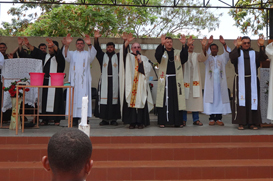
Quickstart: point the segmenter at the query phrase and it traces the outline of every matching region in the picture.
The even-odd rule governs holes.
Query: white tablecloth
[[[6,87],[10,86],[12,81],[13,82],[24,78],[30,78],[29,73],[32,72],[38,72],[43,73],[42,60],[26,58],[17,58],[15,59],[6,59],[4,65],[2,69],[2,76],[4,79],[4,87]],[[25,99],[25,103],[29,105],[34,106],[37,98],[38,98],[38,89],[36,88],[30,88],[30,92],[26,92]],[[8,109],[12,107],[11,102],[10,95],[8,91],[7,90],[4,94],[3,104],[2,111],[4,112]],[[13,79],[11,80],[6,80],[8,79]]]

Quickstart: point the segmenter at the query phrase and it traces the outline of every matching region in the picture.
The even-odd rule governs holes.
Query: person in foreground
[[[54,134],[49,141],[47,151],[47,156],[42,157],[42,163],[45,170],[51,173],[52,178],[50,179],[53,181],[84,181],[90,173],[93,164],[93,160],[91,160],[92,148],[92,144],[88,136],[83,132],[75,128],[65,128],[60,131]]]

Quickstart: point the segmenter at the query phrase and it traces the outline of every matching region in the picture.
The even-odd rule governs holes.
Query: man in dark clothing
[[[155,53],[155,57],[159,65],[159,74],[160,78],[158,82],[157,95],[156,106],[158,110],[158,123],[162,129],[167,125],[173,125],[176,127],[183,127],[183,111],[181,110],[186,110],[185,95],[184,90],[183,71],[182,66],[188,59],[188,47],[186,44],[186,37],[181,35],[180,41],[182,44],[182,51],[173,49],[173,41],[171,37],[167,37],[163,34],[161,37],[161,43],[157,48]],[[188,44],[192,44],[193,42],[192,38],[188,39]]]
[[[27,38],[24,38],[24,44],[30,49],[32,58],[41,59],[43,62],[43,72],[45,73],[44,77],[44,81],[43,85],[51,85],[50,78],[49,79],[50,74],[48,73],[63,73],[65,68],[65,60],[60,49],[58,47],[58,42],[52,40],[48,38],[46,40],[48,43],[48,48],[49,54],[47,54],[35,47],[30,44]],[[64,114],[64,104],[63,89],[61,88],[44,88],[42,94],[42,114]],[[56,126],[60,125],[60,120],[64,119],[64,116],[42,116],[40,117],[44,121],[40,124],[43,125],[47,125],[49,120],[54,120]],[[20,47],[19,49],[20,53],[22,53],[22,49]],[[19,42],[18,40],[19,45],[21,44],[20,40]],[[49,98],[54,98],[52,99],[47,99]]]
[[[120,63],[119,65],[119,53],[115,53],[115,44],[112,42],[107,43],[106,48],[106,53],[103,52],[100,46],[98,39],[101,35],[99,31],[95,31],[95,37],[94,46],[97,51],[96,57],[98,60],[101,67],[101,73],[102,73],[98,88],[98,94],[96,102],[95,111],[94,115],[102,120],[100,123],[101,126],[105,125],[109,125],[109,120],[111,125],[118,125],[117,120],[121,118],[120,108],[119,95],[119,78],[118,76]]]
[[[257,52],[251,49],[251,41],[249,37],[246,36],[237,38],[237,41],[234,41],[235,47],[230,53],[229,58],[230,56],[231,62],[235,68],[235,74],[233,90],[234,99],[232,101],[232,124],[239,124],[238,130],[243,130],[245,126],[249,126],[250,129],[258,129],[256,126],[262,123],[261,118],[260,104],[259,95],[259,80],[257,76],[258,69],[260,65],[260,61],[264,61],[268,58],[265,53],[264,41],[263,37],[259,37],[258,44],[260,48],[260,52]]]

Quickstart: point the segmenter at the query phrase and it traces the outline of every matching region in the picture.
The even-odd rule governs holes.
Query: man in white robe
[[[65,46],[63,49],[63,54],[66,60],[66,61],[70,63],[69,76],[68,80],[73,87],[74,85],[74,94],[73,117],[73,126],[78,126],[78,121],[81,117],[82,97],[88,96],[88,110],[87,117],[92,117],[92,103],[91,84],[92,80],[91,76],[90,65],[94,59],[96,55],[96,49],[92,46],[90,36],[86,35],[84,40],[80,38],[76,40],[76,46],[77,50],[73,51],[69,51],[69,46],[73,38],[68,34],[63,42]],[[68,113],[69,91],[67,91],[66,114]],[[88,51],[84,50],[85,42],[88,46]]]
[[[203,124],[199,119],[199,112],[203,112],[203,106],[202,89],[201,78],[200,74],[199,61],[204,61],[207,59],[206,54],[206,49],[207,39],[205,36],[201,42],[202,46],[202,48],[201,53],[197,53],[193,52],[194,48],[194,47],[193,43],[189,44],[188,53],[188,60],[184,65],[184,87],[185,91],[186,107],[186,111],[183,111],[183,126],[186,126],[187,116],[187,111],[191,111],[192,112],[193,124],[194,125],[202,126]]]
[[[231,50],[226,44],[224,39],[221,35],[219,40],[222,44],[224,48],[224,53],[218,56],[218,46],[215,44],[213,44],[213,36],[210,36],[207,47],[208,49],[207,54],[210,56],[204,61],[205,67],[205,75],[204,98],[204,114],[210,115],[209,120],[209,125],[214,125],[216,124],[224,127],[224,123],[222,121],[222,114],[227,115],[225,114],[231,113],[230,103],[229,98],[227,85],[225,67],[229,59],[229,53]]]
[[[269,79],[268,94],[268,102],[267,115],[267,119],[271,120],[272,123],[273,121],[272,122],[273,118],[273,110],[272,112],[273,108],[273,64],[271,61],[270,66],[270,75]],[[267,60],[272,61],[273,59],[273,44],[271,41],[271,43],[267,45],[265,51],[266,51],[266,55],[267,55],[269,59]]]
[[[125,46],[126,50],[125,50],[127,54],[125,60],[122,60],[124,56],[120,56],[120,89],[121,94],[120,95],[121,101],[122,116],[122,120],[125,124],[129,124],[129,129],[133,129],[135,128],[142,129],[150,124],[149,113],[153,106],[153,102],[150,90],[148,83],[149,75],[152,68],[147,57],[140,54],[141,48],[139,43],[133,43],[131,49],[133,53],[129,53],[127,48],[130,42],[134,39],[130,33],[126,39]],[[124,73],[121,67],[123,67],[123,61],[125,64],[125,68]],[[120,54],[123,55],[123,49],[121,49]],[[125,84],[125,89],[122,83],[123,80]]]

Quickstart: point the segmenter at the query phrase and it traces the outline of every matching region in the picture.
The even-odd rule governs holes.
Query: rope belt
[[[168,123],[169,121],[169,116],[168,118],[169,112],[168,99],[169,99],[168,90],[168,79],[169,77],[173,77],[177,75],[175,74],[168,74],[170,75],[166,75],[166,88],[165,86],[166,90],[166,99],[165,104],[167,107],[167,113],[166,111],[167,115],[166,113],[167,121]]]

